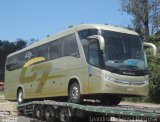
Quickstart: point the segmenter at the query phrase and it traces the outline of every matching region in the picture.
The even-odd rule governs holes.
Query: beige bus
[[[143,42],[137,33],[126,29],[108,25],[88,24],[82,24],[71,28],[70,28],[65,31],[52,36],[47,37],[21,50],[11,54],[7,57],[5,73],[5,98],[8,100],[16,100],[19,104],[24,102],[24,100],[62,98],[67,98],[70,102],[79,103],[84,99],[98,99],[102,104],[109,105],[115,105],[119,104],[122,98],[128,96],[146,96],[148,93],[149,80],[148,76],[146,55],[144,49],[144,45],[153,47],[154,56],[156,53],[156,47],[152,44]]]

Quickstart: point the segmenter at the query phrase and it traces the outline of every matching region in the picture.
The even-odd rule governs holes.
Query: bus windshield
[[[146,57],[143,50],[142,43],[142,42],[139,36],[138,35],[134,35],[122,33],[115,32],[104,30],[102,30],[102,36],[104,37],[105,41],[105,54],[104,58],[106,67],[110,68],[108,69],[113,69],[117,71],[122,70],[126,70],[139,71],[143,72],[147,70],[147,66]]]

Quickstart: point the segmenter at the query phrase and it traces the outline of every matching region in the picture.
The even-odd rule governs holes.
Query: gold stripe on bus
[[[26,75],[27,71],[29,68],[29,66],[33,64],[38,62],[43,61],[46,59],[42,57],[38,57],[33,59],[32,59],[25,63],[25,64],[22,69],[19,80],[20,83],[25,83],[34,82],[36,80],[38,82],[39,82],[35,92],[41,92],[43,90],[44,86],[47,81],[48,80],[58,78],[66,76],[64,75],[49,75],[52,67],[52,64],[51,63],[47,63],[43,64],[43,63],[39,65],[37,65],[31,68],[33,69],[31,69],[32,75],[28,76]],[[40,75],[37,73],[39,72],[43,73]]]
[[[37,62],[44,61],[46,59],[43,57],[38,57],[34,58],[30,60],[24,64],[23,68],[27,67]]]

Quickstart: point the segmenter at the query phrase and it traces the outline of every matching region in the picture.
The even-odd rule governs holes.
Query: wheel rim
[[[79,90],[75,85],[72,90],[72,98],[74,99],[78,99],[79,95]]]
[[[18,101],[20,104],[23,100],[23,94],[21,90],[18,95]]]

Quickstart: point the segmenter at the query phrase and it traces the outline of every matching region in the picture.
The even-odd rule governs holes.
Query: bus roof
[[[99,29],[112,31],[117,32],[130,34],[134,35],[138,35],[139,34],[135,32],[127,29],[115,26],[108,25],[98,24],[79,24],[81,25],[74,26],[65,30],[65,31],[59,33],[46,37],[35,43],[30,45],[25,48],[23,48],[23,49],[10,54],[7,56],[9,57],[17,54],[28,50],[41,45],[57,39],[63,37],[72,33],[76,31],[87,29]]]

